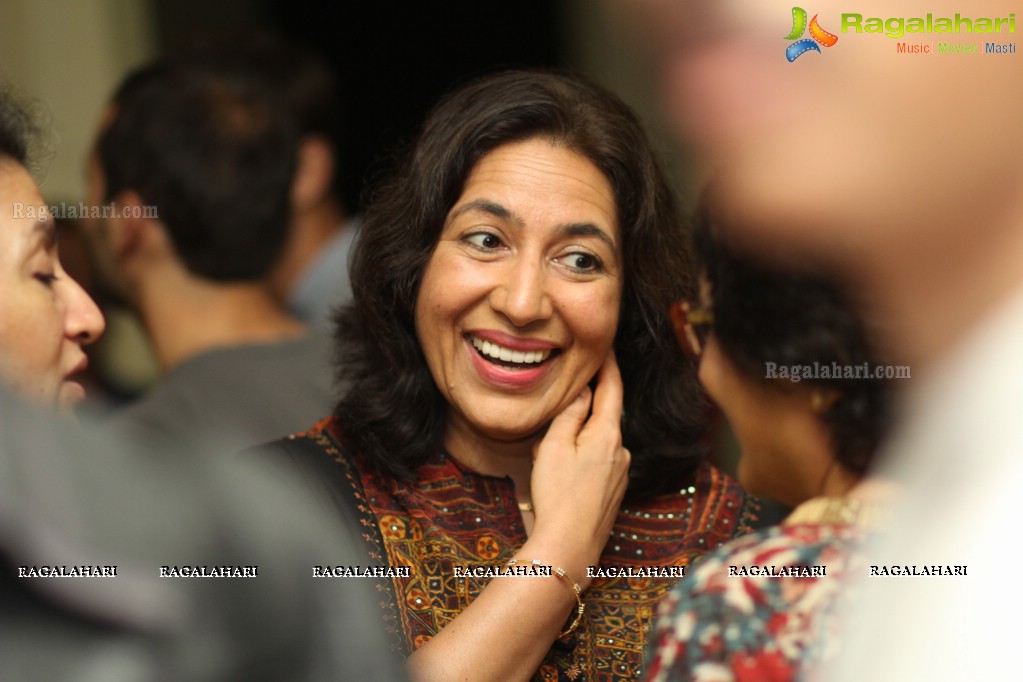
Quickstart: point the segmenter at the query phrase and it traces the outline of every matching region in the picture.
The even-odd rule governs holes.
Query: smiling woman
[[[587,158],[539,137],[504,145],[487,154],[468,176],[463,192],[442,228],[439,241],[424,272],[416,309],[416,331],[435,382],[450,407],[445,444],[450,453],[464,453],[461,461],[477,465],[475,439],[480,432],[497,439],[531,439],[582,390],[607,356],[616,332],[622,285],[616,212],[610,183]]]
[[[475,82],[448,96],[431,115],[404,166],[370,203],[351,269],[355,304],[340,315],[338,338],[343,395],[332,418],[269,449],[294,463],[329,492],[341,515],[356,514],[370,561],[412,567],[408,575],[381,582],[382,614],[417,679],[636,679],[655,603],[671,587],[671,580],[588,570],[592,567],[679,566],[749,528],[758,508],[735,483],[702,461],[699,445],[702,405],[692,366],[677,353],[665,312],[674,297],[688,295],[692,281],[681,219],[638,120],[618,98],[572,75],[514,71]]]
[[[57,405],[69,409],[84,398],[84,389],[72,378],[88,364],[82,347],[100,336],[105,325],[101,313],[82,288],[63,270],[58,255],[54,222],[44,210],[40,217],[24,207],[41,207],[44,203],[38,188],[26,169],[28,141],[33,131],[29,117],[5,91],[0,91],[0,378],[24,398],[43,405]]]

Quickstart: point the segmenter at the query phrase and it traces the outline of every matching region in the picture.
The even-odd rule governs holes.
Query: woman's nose
[[[538,320],[549,319],[553,313],[553,303],[550,296],[544,265],[521,258],[510,264],[503,274],[502,280],[491,295],[491,306],[505,316],[514,326],[521,327]]]
[[[101,312],[96,304],[80,285],[68,276],[67,280],[66,294],[65,333],[67,337],[78,342],[84,346],[96,341],[103,334],[105,327],[105,321]]]

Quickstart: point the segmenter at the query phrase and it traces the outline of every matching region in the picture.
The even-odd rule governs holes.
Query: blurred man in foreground
[[[1017,1],[992,0],[960,8],[904,0],[849,3],[823,0],[803,9],[784,2],[636,0],[654,16],[669,100],[680,131],[699,151],[707,168],[722,169],[715,201],[737,216],[747,246],[777,259],[814,259],[833,266],[860,295],[865,313],[888,328],[883,341],[893,362],[911,365],[913,377],[902,397],[903,419],[881,462],[906,488],[905,510],[889,544],[876,549],[876,565],[968,565],[968,577],[864,577],[864,608],[850,626],[850,654],[833,679],[907,680],[997,679],[1008,668],[1014,645],[1001,615],[1023,603],[1018,580],[995,580],[1016,537],[1010,501],[1023,486],[1023,355],[1023,102],[1023,60],[1015,51]]]

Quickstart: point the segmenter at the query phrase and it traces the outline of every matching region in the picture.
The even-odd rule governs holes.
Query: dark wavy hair
[[[448,213],[460,195],[468,174],[485,155],[504,144],[541,137],[583,155],[605,174],[613,189],[622,239],[624,286],[615,348],[624,384],[623,442],[633,454],[629,498],[664,492],[686,478],[700,461],[703,452],[696,442],[703,428],[702,397],[693,369],[678,352],[666,313],[671,301],[692,292],[690,249],[676,203],[637,116],[616,96],[576,75],[563,72],[514,71],[482,78],[451,93],[433,110],[399,172],[372,197],[350,268],[355,302],[338,316],[339,379],[345,391],[335,410],[349,447],[382,469],[398,477],[411,477],[416,467],[442,448],[447,404],[434,382],[415,334],[414,313],[423,271],[435,248]]]
[[[825,367],[874,365],[877,358],[866,327],[843,290],[829,277],[807,263],[772,265],[746,252],[732,240],[727,221],[738,219],[716,205],[709,192],[704,195],[697,210],[693,235],[698,266],[712,288],[714,337],[727,357],[747,379],[782,391],[792,388],[786,382],[766,378],[766,363],[776,363],[778,367],[811,366],[816,362]],[[888,424],[890,385],[883,379],[807,378],[800,385],[836,391],[837,399],[821,413],[838,463],[861,476],[869,467]]]

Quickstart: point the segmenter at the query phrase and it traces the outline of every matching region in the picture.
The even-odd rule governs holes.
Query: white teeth
[[[550,350],[522,351],[515,351],[502,347],[495,343],[471,336],[472,345],[484,355],[499,360],[516,364],[537,364],[546,360],[550,354]]]

